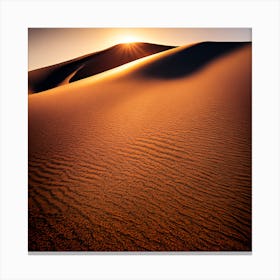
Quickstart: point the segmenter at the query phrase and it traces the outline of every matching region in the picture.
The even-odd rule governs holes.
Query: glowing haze
[[[32,70],[72,59],[77,57],[104,49],[120,43],[145,42],[168,45],[179,46],[202,41],[251,41],[251,28],[29,28],[28,33],[28,48],[29,62],[28,69]]]

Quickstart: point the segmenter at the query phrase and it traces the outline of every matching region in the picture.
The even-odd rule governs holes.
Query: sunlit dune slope
[[[29,93],[35,93],[50,89],[65,83],[76,81],[105,71],[129,62],[137,59],[173,48],[172,46],[168,46],[146,43],[132,43],[128,44],[119,44],[105,50],[87,55],[65,62],[35,70],[29,71],[28,75]]]
[[[79,81],[29,96],[29,251],[55,250],[130,251],[182,251],[194,250],[221,251],[251,250],[251,43],[228,43],[222,47],[221,43],[209,42],[187,47],[180,47],[157,54]]]

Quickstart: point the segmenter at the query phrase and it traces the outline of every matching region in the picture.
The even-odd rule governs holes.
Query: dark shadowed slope
[[[132,44],[119,44],[105,50],[84,56],[65,62],[51,66],[31,71],[29,71],[28,75],[29,93],[36,93],[53,88],[62,84],[67,80],[67,82],[73,82],[108,70],[140,58],[160,52],[173,48],[172,46],[168,46],[146,43],[134,43]]]
[[[190,46],[186,46],[178,47],[172,50],[170,50],[153,57],[143,64],[138,64],[133,68],[133,76],[137,75],[138,79],[141,76],[146,78],[171,79],[180,78],[184,76],[190,75],[195,72],[200,70],[207,65],[219,57],[227,54],[239,48],[243,47],[247,45],[251,45],[251,42],[202,42]]]

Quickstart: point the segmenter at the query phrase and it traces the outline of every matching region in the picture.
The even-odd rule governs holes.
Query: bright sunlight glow
[[[132,43],[137,41],[137,38],[133,36],[126,36],[122,38],[121,41],[123,43]]]

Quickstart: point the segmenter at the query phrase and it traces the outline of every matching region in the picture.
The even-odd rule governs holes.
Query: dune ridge
[[[29,93],[36,93],[50,89],[60,85],[67,77],[71,76],[68,82],[73,82],[108,70],[137,59],[173,48],[173,46],[169,46],[138,42],[139,43],[127,44],[119,44],[104,50],[90,54],[68,61],[54,65],[30,71],[28,74],[28,83]]]
[[[125,67],[100,74],[100,78],[92,77],[29,96],[29,251],[36,251],[192,251],[251,251],[251,44],[243,44],[210,58],[200,68],[182,75],[165,76],[171,58],[182,58],[186,64],[189,47],[180,47],[133,62]],[[153,75],[156,68],[158,75]]]

